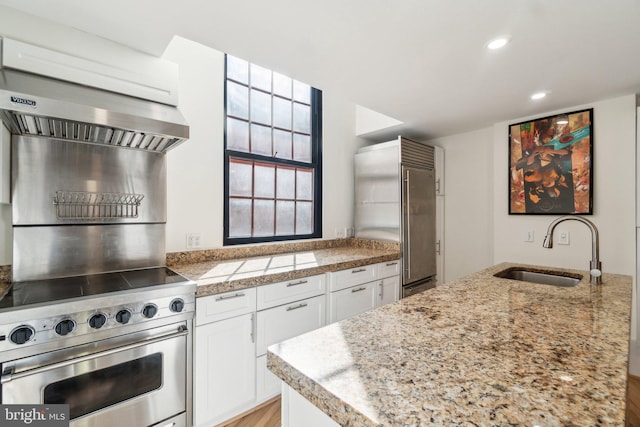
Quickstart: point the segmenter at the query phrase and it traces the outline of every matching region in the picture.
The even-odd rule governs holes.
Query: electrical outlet
[[[569,245],[570,243],[570,234],[568,231],[564,230],[559,230],[557,234],[558,235],[557,239],[557,243],[561,245]]]
[[[532,230],[530,230],[525,233],[524,240],[526,242],[534,242],[534,231]]]
[[[336,228],[335,230],[335,234],[336,238],[344,238],[345,236],[345,231],[344,229],[340,229]]]
[[[346,228],[345,229],[345,237],[349,238],[354,236],[354,229],[349,227],[348,227]]]
[[[188,233],[186,236],[186,248],[189,249],[195,249],[200,248],[201,244],[201,237],[200,233]]]

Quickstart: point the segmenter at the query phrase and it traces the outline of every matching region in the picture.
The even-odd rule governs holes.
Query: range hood
[[[12,69],[7,63],[6,54],[9,40],[4,39],[3,60],[0,66],[0,118],[13,134],[50,137],[80,142],[103,144],[114,146],[148,151],[165,152],[189,138],[189,127],[179,110],[174,106],[57,79],[19,70]]]

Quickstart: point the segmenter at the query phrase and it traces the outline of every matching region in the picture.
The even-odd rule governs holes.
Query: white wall
[[[570,111],[593,107],[594,151],[594,186],[593,215],[588,218],[596,224],[600,233],[600,255],[603,265],[603,271],[631,275],[635,274],[635,94],[582,106],[570,107],[562,110]],[[542,249],[543,239],[549,224],[556,216],[508,215],[508,124],[528,120],[535,117],[524,117],[494,124],[493,145],[495,171],[493,185],[494,200],[493,233],[493,252],[494,262],[510,261],[587,270],[591,256],[591,236],[588,228],[576,222],[562,223],[555,232],[564,229],[570,231],[570,245],[564,246],[555,244],[553,249]],[[533,243],[524,242],[524,236],[527,230],[534,230],[535,239]],[[557,113],[551,112],[536,117]]]
[[[165,51],[164,58],[180,65],[180,98],[179,107],[190,125],[191,133],[189,140],[168,153],[167,163],[168,175],[168,207],[166,251],[171,252],[186,250],[186,234],[191,233],[201,233],[201,249],[220,248],[223,244],[224,142],[224,53],[176,36]],[[365,142],[355,136],[355,104],[344,99],[334,93],[323,91],[323,239],[335,238],[335,229],[353,228],[353,208],[354,200],[353,177],[353,154]]]
[[[444,275],[447,282],[487,267],[493,264],[492,244],[493,186],[493,128],[487,128],[471,132],[445,137],[429,141],[429,143],[443,147],[445,151],[445,179],[444,258]]]

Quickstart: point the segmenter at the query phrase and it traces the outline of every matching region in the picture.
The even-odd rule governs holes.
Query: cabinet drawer
[[[265,285],[257,288],[257,309],[261,310],[289,303],[295,301],[324,294],[326,289],[326,280],[324,274]]]
[[[326,299],[325,295],[307,299],[257,312],[257,350],[256,354],[259,356],[266,353],[267,347],[271,345],[321,327],[326,324]]]
[[[378,268],[378,273],[377,278],[384,278],[398,275],[400,271],[400,260],[393,260],[395,261],[390,261],[377,264]]]
[[[334,292],[330,293],[330,322],[335,322],[346,319],[362,312],[375,308],[379,295],[379,281],[375,281]]]
[[[252,312],[256,309],[256,288],[250,288],[203,297],[196,298],[196,325],[200,325]]]
[[[370,282],[376,279],[376,265],[372,264],[354,268],[351,269],[328,273],[330,285],[330,291],[333,292],[347,288],[357,284]]]

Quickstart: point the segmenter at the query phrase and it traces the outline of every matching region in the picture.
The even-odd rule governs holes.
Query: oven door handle
[[[15,379],[19,379],[28,376],[42,373],[75,364],[137,348],[162,341],[188,335],[190,331],[183,325],[178,328],[178,332],[173,333],[151,338],[135,343],[88,355],[36,368],[14,373],[15,366],[6,366],[0,378],[0,385]]]

